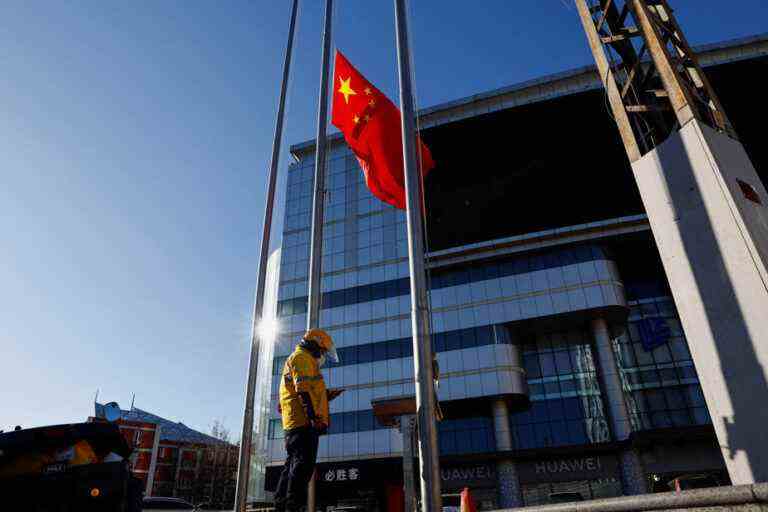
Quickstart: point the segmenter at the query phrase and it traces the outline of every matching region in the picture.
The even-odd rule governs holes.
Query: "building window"
[[[525,449],[599,443],[610,441],[610,432],[605,415],[591,347],[589,334],[583,331],[573,331],[536,335],[535,339],[523,345],[523,362],[527,373],[532,405],[530,409],[510,416],[513,433],[513,441],[515,449]]]
[[[355,345],[337,348],[340,362],[327,361],[326,368],[368,363],[393,359],[412,357],[413,353],[412,337],[403,337],[380,342]],[[507,340],[497,337],[493,325],[481,326],[432,334],[434,352],[441,352],[465,349],[499,343],[507,343]],[[273,358],[273,375],[281,375],[288,356]],[[392,324],[394,330],[400,331],[399,324]],[[410,329],[410,325],[406,321],[404,325],[406,329]],[[370,336],[362,336],[363,339],[370,339]]]
[[[495,442],[493,422],[491,418],[485,417],[476,417],[451,420],[444,420],[438,423],[440,455],[446,455],[491,452],[495,451]]]
[[[639,430],[709,424],[711,420],[705,404],[699,381],[677,312],[671,297],[667,295],[638,297],[629,303],[630,311],[626,332],[617,338],[614,347],[621,373],[625,396],[629,407],[633,430]],[[636,286],[635,290],[658,290],[660,286]]]

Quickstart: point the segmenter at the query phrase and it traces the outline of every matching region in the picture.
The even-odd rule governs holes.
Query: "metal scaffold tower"
[[[728,471],[734,485],[768,480],[768,429],[756,427],[768,423],[768,408],[753,405],[768,402],[768,330],[764,320],[768,305],[768,194],[666,0],[575,0],[612,114],[620,132],[685,331]],[[599,140],[595,143],[595,159],[600,159]]]
[[[634,161],[654,148],[691,119],[695,118],[736,139],[736,135],[711,85],[704,74],[673,13],[666,0],[577,0],[576,3],[612,110],[630,159]]]

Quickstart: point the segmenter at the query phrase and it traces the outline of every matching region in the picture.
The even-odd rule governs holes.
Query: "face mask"
[[[322,354],[318,360],[318,363],[319,367],[323,367],[325,365],[326,359],[326,355],[324,354]]]

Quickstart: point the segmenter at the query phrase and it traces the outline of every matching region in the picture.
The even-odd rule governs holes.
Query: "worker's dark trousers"
[[[301,511],[306,504],[307,500],[308,485],[314,470],[316,461],[319,437],[317,431],[310,427],[302,427],[285,432],[285,442],[287,457],[279,481],[275,496],[275,512],[292,512]]]

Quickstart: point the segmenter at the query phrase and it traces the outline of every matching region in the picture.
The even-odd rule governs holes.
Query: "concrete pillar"
[[[498,495],[498,507],[503,508],[511,508],[523,506],[521,489],[515,464],[511,459],[499,459],[496,466]],[[504,399],[496,399],[492,403],[494,426],[497,451],[507,452],[513,449],[512,435],[509,420],[509,409],[507,403]]]
[[[600,382],[603,398],[603,403],[611,426],[611,430],[616,441],[627,441],[632,431],[630,417],[623,391],[620,373],[614,352],[612,342],[605,319],[598,317],[591,320],[591,325],[595,349],[599,367],[598,378]],[[621,475],[624,493],[628,495],[643,494],[648,492],[648,488],[644,470],[639,455],[633,450],[627,447],[620,455]]]
[[[620,466],[623,489],[625,494],[630,495],[646,494],[650,492],[647,479],[642,461],[638,452],[634,449],[626,448],[620,454]]]

